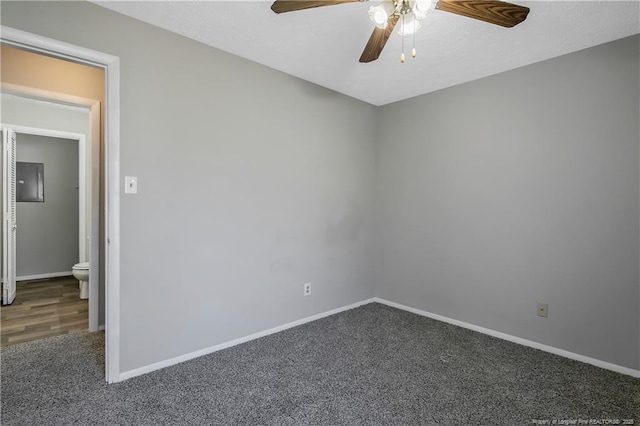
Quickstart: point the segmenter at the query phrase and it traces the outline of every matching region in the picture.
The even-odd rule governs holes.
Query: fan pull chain
[[[412,58],[415,58],[416,56],[416,47],[415,49],[416,41],[416,20],[414,15],[413,25],[414,23],[413,40],[413,45],[412,54]]]
[[[405,63],[404,46],[404,34],[402,37],[402,50],[400,58],[400,62],[403,63]],[[403,13],[402,18],[402,26],[403,32],[405,29],[405,16]]]

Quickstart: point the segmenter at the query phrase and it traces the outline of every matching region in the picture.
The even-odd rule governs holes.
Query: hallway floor
[[[41,280],[17,282],[17,295],[12,305],[0,307],[0,345],[3,346],[40,339],[46,337],[68,334],[88,329],[88,300],[79,299],[79,291],[78,282],[73,276]]]

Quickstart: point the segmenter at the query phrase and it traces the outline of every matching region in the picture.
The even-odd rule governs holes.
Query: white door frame
[[[39,136],[73,140],[78,143],[78,161],[79,179],[78,183],[79,207],[78,214],[79,212],[79,259],[85,258],[86,254],[87,237],[86,226],[86,219],[88,211],[86,204],[86,192],[87,184],[91,184],[87,181],[86,164],[87,146],[86,139],[86,135],[77,133],[47,129],[37,128],[29,126],[16,125],[8,123],[0,123],[0,127],[5,127],[11,129],[17,134],[25,134]]]
[[[91,257],[88,263],[99,266],[103,248],[100,247],[99,236],[100,231],[99,220],[100,202],[99,204],[100,179],[99,170],[101,166],[100,146],[101,120],[100,116],[101,102],[98,100],[24,86],[0,82],[0,92],[24,98],[62,105],[85,108],[89,110],[90,126],[90,144],[87,149],[91,152],[89,168],[91,172],[88,178],[89,193],[91,198],[90,217],[90,233],[91,237],[89,241]],[[89,332],[100,330],[99,317],[101,299],[98,294],[99,290],[99,267],[90,268],[89,276]],[[96,283],[92,290],[91,283]],[[102,300],[103,306],[106,301]]]
[[[0,127],[12,129],[16,134],[24,134],[65,139],[72,140],[78,142],[78,160],[79,182],[78,188],[79,202],[79,261],[85,261],[88,241],[87,237],[91,236],[90,240],[97,238],[97,235],[91,235],[93,230],[87,235],[86,220],[87,218],[91,219],[88,214],[90,210],[87,206],[86,199],[87,187],[91,187],[91,183],[90,174],[88,174],[86,164],[87,152],[92,150],[87,144],[86,137],[84,134],[25,126],[1,123]],[[89,310],[88,323],[90,332],[98,331],[99,324],[99,284],[98,275],[89,276]]]
[[[100,265],[102,249],[99,240],[100,182],[99,170],[101,166],[100,149],[100,116],[101,102],[98,100],[45,90],[1,82],[0,87],[0,92],[18,97],[62,105],[68,105],[88,109],[90,125],[90,144],[87,144],[87,150],[91,153],[89,166],[90,172],[87,178],[88,193],[91,200],[88,217],[90,222],[89,241],[85,241],[85,247],[90,247],[90,255],[89,264]],[[99,267],[90,268],[89,279],[89,331],[94,332],[100,329],[99,319],[100,303],[104,305],[105,301],[99,295],[100,286]],[[80,253],[81,257],[80,261],[85,261]]]
[[[106,292],[105,345],[106,379],[108,383],[120,382],[120,230],[120,122],[120,61],[118,57],[1,25],[0,30],[0,41],[5,44],[58,58],[100,67],[105,70],[105,169],[105,232],[105,279]]]

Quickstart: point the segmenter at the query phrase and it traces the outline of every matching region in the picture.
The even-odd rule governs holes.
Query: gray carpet
[[[533,420],[615,420],[632,419],[640,426],[640,380],[569,360],[378,304],[371,304],[117,384],[108,385],[104,382],[103,353],[104,335],[100,333],[68,335],[7,347],[1,350],[2,425],[186,425],[428,425],[432,424],[449,425],[534,424]]]

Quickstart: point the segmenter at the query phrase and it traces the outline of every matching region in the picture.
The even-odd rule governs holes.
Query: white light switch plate
[[[137,186],[138,182],[137,177],[126,176],[125,179],[125,194],[137,194]]]

